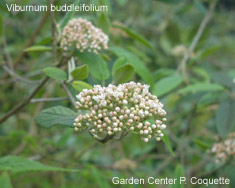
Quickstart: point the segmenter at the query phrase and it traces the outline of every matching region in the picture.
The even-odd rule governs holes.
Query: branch
[[[110,140],[116,135],[112,134],[114,135],[107,135],[106,137],[102,138],[95,136],[89,129],[89,134],[94,138],[101,143],[103,143],[103,144],[108,142]]]
[[[206,15],[202,21],[198,30],[189,48],[185,54],[179,65],[178,69],[179,71],[181,70],[185,77],[186,75],[186,64],[199,41],[205,29],[211,18],[215,8],[217,2],[218,1],[214,0],[210,5],[208,13]]]
[[[4,65],[5,66],[2,66],[5,71],[11,76],[15,79],[25,83],[28,84],[35,84],[39,82],[37,81],[32,81],[24,78],[18,75],[12,70],[8,68],[8,67]]]
[[[12,115],[16,113],[25,106],[29,103],[30,103],[30,101],[47,82],[49,79],[49,77],[47,76],[45,77],[44,77],[40,83],[33,91],[30,95],[21,102],[19,103],[13,108],[8,112],[1,118],[0,119],[0,124],[4,122]],[[64,64],[64,63],[68,61],[69,57],[63,57],[57,66],[58,67],[59,67]]]
[[[57,98],[41,98],[31,99],[30,102],[33,103],[48,102],[62,101],[68,99],[67,97],[59,97]]]
[[[56,25],[55,21],[54,12],[50,10],[51,24],[52,37],[53,49],[53,58],[55,64],[57,61],[57,36]],[[54,4],[54,0],[50,0],[50,4],[54,5],[52,4]]]
[[[223,168],[227,165],[231,163],[233,159],[233,156],[231,157],[224,163],[220,166],[210,171],[205,173],[198,176],[198,178],[205,178],[213,174],[219,170]]]
[[[46,22],[50,14],[49,15],[49,11],[45,12],[45,13],[38,26],[28,41],[23,49],[25,49],[33,45],[36,38],[39,34],[41,30]],[[26,54],[27,53],[23,50],[13,64],[13,68],[15,68],[22,60]],[[1,78],[6,79],[8,78],[8,74],[6,74]]]
[[[73,96],[67,87],[64,82],[61,82],[61,84],[69,98],[74,107],[76,108],[77,104],[76,106],[76,102]]]
[[[14,70],[12,59],[8,49],[8,46],[7,41],[5,37],[3,37],[3,46],[5,49],[5,54],[8,66],[11,70]]]
[[[28,41],[23,49],[27,48],[33,45],[34,42],[37,36],[40,32],[47,20],[49,16],[49,12],[48,11],[46,12],[45,13],[38,26],[34,32],[31,37]],[[22,60],[26,53],[27,52],[22,51],[22,52],[19,56],[14,63],[14,67],[16,67]]]

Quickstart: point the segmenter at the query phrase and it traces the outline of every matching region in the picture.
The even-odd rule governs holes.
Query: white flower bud
[[[144,142],[147,142],[145,143],[149,142],[149,139],[148,138],[144,138]]]
[[[95,85],[93,89],[88,90],[88,89],[83,90],[77,97],[80,101],[77,102],[77,105],[79,105],[79,109],[88,109],[84,115],[81,111],[78,111],[79,115],[75,118],[74,128],[75,130],[81,127],[81,130],[86,129],[91,129],[91,132],[96,133],[96,136],[102,138],[106,135],[110,135],[117,134],[117,132],[127,131],[131,132],[138,128],[141,139],[146,141],[150,139],[155,136],[157,141],[161,138],[163,134],[160,129],[163,129],[167,126],[161,122],[166,120],[165,116],[159,119],[154,119],[155,118],[164,114],[165,114],[165,110],[163,108],[163,104],[160,103],[156,96],[152,95],[148,90],[148,86],[141,85],[134,82],[129,83],[121,84],[117,86],[110,84],[106,87]],[[150,123],[153,119],[155,123]]]
[[[160,141],[162,139],[160,137],[156,137],[156,141]]]
[[[156,129],[157,126],[154,124],[152,124],[152,128],[155,129]]]
[[[134,129],[134,127],[130,127],[130,130],[133,131]]]
[[[150,132],[148,130],[144,130],[144,134],[148,134]]]
[[[161,129],[165,129],[166,127],[165,123],[164,125],[163,123],[161,126]]]

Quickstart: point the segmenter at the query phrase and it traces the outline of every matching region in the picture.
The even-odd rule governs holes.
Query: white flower
[[[101,99],[97,96],[93,96],[92,98],[98,103],[100,100]]]
[[[62,32],[61,41],[61,47],[65,52],[70,51],[72,51],[74,47],[75,48],[81,52],[85,51],[97,53],[102,49],[107,49],[108,47],[108,43],[109,39],[107,35],[100,29],[95,27],[92,23],[86,20],[86,19],[79,18],[77,19],[73,19],[69,21],[69,22],[64,28]]]
[[[127,100],[123,100],[123,104],[128,104]]]
[[[102,100],[101,103],[102,106],[107,106],[107,102],[104,100]]]
[[[139,132],[141,139],[147,142],[153,137],[158,141],[160,140],[163,135],[161,129],[165,129],[166,125],[161,122],[166,121],[165,117],[166,113],[162,105],[157,98],[157,97],[149,93],[149,86],[140,84],[140,83],[131,82],[129,83],[121,84],[117,86],[110,84],[106,88],[96,84],[93,89],[88,90],[86,89],[77,95],[78,100],[76,103],[79,111],[85,111],[85,114],[82,113],[75,119],[74,126],[75,131],[87,129],[91,130],[96,139],[111,135],[117,134],[117,132],[127,131],[131,132],[137,130]]]

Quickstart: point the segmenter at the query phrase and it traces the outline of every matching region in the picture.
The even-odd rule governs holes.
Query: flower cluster
[[[235,133],[232,133],[228,135],[228,138],[223,141],[219,143],[215,143],[212,148],[211,152],[215,154],[216,158],[216,162],[223,162],[227,161],[227,159],[231,157],[235,157]]]
[[[140,83],[131,82],[129,83],[121,84],[117,86],[111,84],[107,87],[103,87],[99,85],[95,85],[93,89],[85,89],[76,96],[79,101],[76,102],[78,109],[84,112],[75,119],[74,130],[77,131],[87,129],[92,133],[95,138],[104,138],[109,135],[114,135],[118,133],[129,132],[133,132],[139,134],[142,139],[147,143],[153,136],[158,142],[164,135],[162,131],[167,126],[164,124],[166,112],[163,108],[163,104],[159,102],[158,98],[149,92],[149,86],[140,84]]]
[[[106,49],[108,48],[108,43],[109,39],[107,35],[103,33],[102,29],[97,28],[90,22],[84,19],[79,18],[77,19],[72,19],[64,28],[62,32],[61,43],[61,48],[66,52],[73,50],[75,48],[82,52],[86,50],[90,52],[98,53],[99,50]]]

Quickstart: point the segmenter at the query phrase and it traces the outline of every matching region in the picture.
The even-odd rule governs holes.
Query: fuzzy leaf
[[[231,130],[234,129],[235,129],[235,101],[231,101],[227,100],[226,101],[222,101],[216,113],[216,126],[218,134],[222,137],[225,138],[228,133],[235,130]]]
[[[88,71],[89,73],[88,69],[88,65],[84,65],[80,66],[74,69],[71,73],[72,77],[76,80],[76,79],[81,80],[86,79],[88,76]]]
[[[173,76],[169,76],[162,79],[158,81],[155,85],[153,93],[159,97],[160,97],[168,93],[176,88],[182,83],[183,79],[181,76],[177,75],[171,75]]]
[[[94,167],[91,166],[90,169],[91,167],[91,172],[95,181],[96,181],[97,185],[101,188],[111,188],[111,186],[106,182],[108,181],[105,181],[103,176],[101,172]]]
[[[0,37],[2,34],[3,28],[3,24],[2,17],[0,14]]]
[[[195,83],[197,84],[193,84],[188,86],[184,88],[179,90],[179,93],[183,94],[190,93],[200,92],[211,91],[219,91],[224,89],[221,85],[217,84],[207,83]]]
[[[90,72],[92,76],[99,80],[105,80],[109,78],[110,74],[107,63],[101,56],[93,53],[83,52],[84,53],[77,52],[77,56],[79,60],[81,60],[82,63],[88,65],[89,69]]]
[[[176,183],[172,185],[172,188],[184,188],[184,183],[183,178],[182,181],[183,182],[180,182],[180,178],[182,178],[184,177],[184,174],[182,166],[179,164],[177,164],[177,165],[174,172],[174,178],[177,179]]]
[[[0,187],[3,188],[12,188],[12,187],[11,183],[10,178],[7,172],[3,172],[1,176],[0,177]]]
[[[62,70],[58,68],[54,67],[48,67],[42,70],[46,73],[44,74],[46,74],[50,77],[57,80],[66,80],[67,78],[67,74]]]
[[[42,163],[26,159],[26,158],[15,156],[5,156],[1,158],[0,159],[0,170],[4,171],[8,171],[16,173],[22,172],[33,171],[61,171],[74,172],[78,170],[71,170],[62,168],[54,167],[42,164]]]
[[[38,46],[34,46],[24,49],[24,52],[46,52],[44,51],[49,52],[47,51],[52,51],[52,47],[48,46],[36,45]]]
[[[168,149],[170,153],[174,158],[175,154],[175,152],[174,154],[171,143],[167,135],[164,131],[162,131],[164,135],[162,138],[163,141]]]
[[[101,14],[98,20],[98,27],[102,29],[104,32],[108,34],[110,29],[110,21],[107,15],[108,14],[102,13]]]
[[[115,62],[112,70],[113,74],[113,79],[115,82],[116,83],[123,83],[129,81],[134,75],[134,71],[135,73],[134,67],[132,65],[128,64],[127,59],[124,57],[122,57],[118,59],[117,58],[116,62]]]
[[[126,57],[127,60],[129,64],[130,64],[134,67],[136,72],[139,76],[143,78],[144,81],[148,84],[153,85],[153,78],[151,73],[143,62],[136,56],[130,52],[122,48],[116,47],[112,47],[111,50],[116,56],[121,57]]]
[[[131,37],[135,40],[139,42],[148,47],[153,49],[154,48],[152,44],[146,39],[144,37],[133,30],[130,29],[124,26],[120,25],[113,25],[113,27],[118,28],[124,31],[125,32]]]
[[[75,13],[75,11],[67,11],[67,12],[62,20],[62,22],[60,24],[60,29],[63,30],[63,29],[70,20],[71,20]],[[80,0],[74,0],[74,3],[73,3],[75,6],[79,4]]]
[[[43,110],[35,117],[35,121],[41,126],[47,128],[51,128],[52,126],[59,125],[64,125],[72,128],[73,126],[74,121],[77,116],[77,113],[72,110],[71,109],[60,106],[57,106]]]
[[[75,89],[80,92],[84,89],[92,89],[93,87],[89,84],[85,82],[81,81],[74,81],[73,84],[72,84]]]

